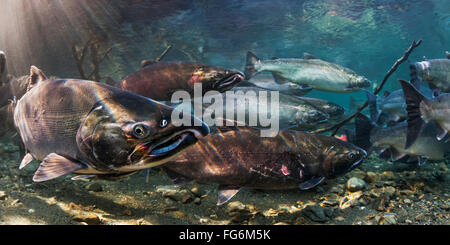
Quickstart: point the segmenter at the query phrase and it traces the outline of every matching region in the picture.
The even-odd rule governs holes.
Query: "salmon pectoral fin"
[[[394,148],[392,148],[390,149],[391,153],[391,161],[394,162],[399,160],[406,156],[406,153],[403,153]]]
[[[317,177],[310,180],[303,182],[299,184],[299,188],[302,190],[307,190],[312,188],[318,185],[325,180],[325,177]]]
[[[81,169],[87,168],[86,164],[75,160],[71,160],[67,158],[54,153],[50,153],[52,154],[47,155],[40,165],[38,169],[35,173],[33,179],[34,182],[40,182],[49,180],[68,174]]]
[[[219,193],[218,196],[218,201],[217,206],[223,205],[223,204],[227,202],[234,196],[238,193],[241,188],[242,187],[230,186],[220,185],[218,188]]]
[[[34,160],[33,156],[29,153],[27,153],[22,160],[20,164],[19,169],[21,169],[25,167],[27,165],[33,160]]]
[[[443,128],[437,123],[435,123],[436,127],[438,132],[436,137],[438,141],[442,141],[440,140],[444,139],[448,132],[447,130]]]

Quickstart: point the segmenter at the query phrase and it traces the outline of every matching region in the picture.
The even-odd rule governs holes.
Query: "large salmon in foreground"
[[[34,159],[42,161],[33,178],[37,182],[49,180],[66,174],[73,173],[108,179],[128,175],[139,170],[160,165],[175,157],[189,146],[196,143],[198,139],[209,133],[209,128],[195,117],[190,118],[192,123],[199,126],[176,126],[170,121],[173,108],[141,96],[106,85],[90,81],[70,79],[50,80],[36,67],[32,67],[28,89],[27,93],[16,103],[14,113],[14,121],[28,154],[23,158],[20,169]]]
[[[163,167],[176,184],[181,184],[194,179],[199,182],[220,184],[218,206],[230,200],[241,188],[268,189],[288,189],[299,188],[304,190],[315,187],[325,179],[329,179],[350,171],[363,161],[367,155],[363,149],[330,136],[311,134],[295,131],[281,131],[276,137],[260,138],[259,130],[248,127],[240,127],[226,132],[222,130],[230,129],[225,127],[219,130],[218,134],[212,134],[200,140],[195,146],[191,147],[179,156],[176,160],[166,163]]]

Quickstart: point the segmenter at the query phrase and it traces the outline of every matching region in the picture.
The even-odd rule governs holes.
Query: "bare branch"
[[[172,47],[172,45],[168,45],[168,46],[165,50],[160,56],[155,59],[155,61],[159,62],[159,61],[163,59],[165,55],[169,52]]]
[[[390,76],[395,72],[400,64],[407,60],[412,51],[422,43],[422,39],[417,42],[414,40],[409,48],[407,49],[402,57],[396,61],[389,71],[387,72],[379,86],[375,89],[374,94],[377,95],[381,90]],[[369,102],[367,100],[363,105],[358,108],[357,111],[350,116],[333,126],[323,129],[319,129],[312,132],[313,133],[321,133],[334,130],[333,135],[332,133],[333,137],[342,126],[343,126],[352,119],[359,113],[368,106]]]

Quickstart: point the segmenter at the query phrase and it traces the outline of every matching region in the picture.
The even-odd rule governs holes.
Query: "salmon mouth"
[[[174,135],[169,138],[162,141],[152,146],[148,150],[148,157],[154,160],[159,160],[173,156],[178,153],[182,151],[188,147],[194,144],[198,141],[198,138],[201,133],[195,130],[190,129]]]
[[[230,89],[236,85],[237,84],[244,80],[244,75],[241,73],[240,72],[236,72],[236,73],[230,75],[214,83],[213,87],[215,90],[222,91]]]
[[[205,124],[201,124],[203,126],[195,128],[189,128],[182,130],[160,140],[145,143],[137,147],[143,151],[143,157],[132,169],[138,168],[139,169],[154,167],[163,164],[168,161],[172,159],[185,150],[189,147],[195,144],[200,138],[204,137],[209,134],[209,127]],[[129,157],[132,159],[132,156]],[[133,153],[130,155],[134,155]]]

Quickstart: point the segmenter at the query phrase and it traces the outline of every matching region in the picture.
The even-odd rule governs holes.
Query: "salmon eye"
[[[165,127],[168,125],[168,121],[166,119],[162,119],[160,123],[160,127],[164,128]]]
[[[355,158],[357,157],[355,153],[351,152],[350,152],[347,154],[347,158],[352,161],[357,159]]]
[[[136,124],[133,128],[133,134],[135,137],[140,139],[143,138],[147,137],[149,133],[149,130],[147,126],[143,124]]]

